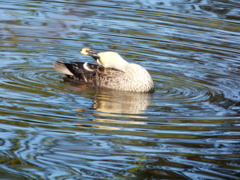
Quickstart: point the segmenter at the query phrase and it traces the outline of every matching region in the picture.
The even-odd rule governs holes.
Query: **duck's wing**
[[[54,62],[54,67],[56,71],[60,73],[68,75],[66,76],[73,79],[85,82],[89,82],[90,79],[95,73],[99,67],[99,66],[93,64],[89,64],[85,62],[86,63],[78,62],[66,63],[61,61],[58,61]]]

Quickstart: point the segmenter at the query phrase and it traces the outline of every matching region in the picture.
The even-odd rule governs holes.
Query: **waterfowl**
[[[54,62],[54,67],[57,72],[62,73],[67,75],[67,77],[76,80],[95,86],[108,88],[125,91],[138,92],[148,92],[153,91],[154,87],[153,81],[150,75],[146,69],[139,65],[134,63],[129,63],[121,57],[118,53],[109,51],[105,52],[101,52],[99,53],[95,51],[88,48],[83,48],[80,52],[84,55],[88,55],[93,57],[97,62],[98,65],[80,62],[64,63],[66,62],[58,61]]]

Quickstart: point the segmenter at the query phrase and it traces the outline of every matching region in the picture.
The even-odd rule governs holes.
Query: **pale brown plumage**
[[[129,63],[122,58],[118,53],[114,52],[104,52],[98,53],[95,51],[87,48],[83,48],[81,52],[82,54],[91,56],[97,61],[98,65],[95,65],[86,63],[76,62],[70,63],[66,63],[58,61],[54,63],[55,70],[61,73],[65,74],[70,78],[81,81],[88,84],[101,87],[105,87],[113,89],[125,91],[140,92],[148,92],[153,91],[154,85],[151,77],[146,69],[139,65],[133,63]]]

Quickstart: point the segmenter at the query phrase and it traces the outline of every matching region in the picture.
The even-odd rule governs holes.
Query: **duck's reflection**
[[[141,93],[131,92],[119,91],[108,89],[98,89],[97,93],[96,94],[93,106],[93,110],[94,109],[101,112],[113,113],[130,114],[139,114],[144,112],[151,103],[152,95],[151,93]]]
[[[96,94],[95,100],[94,101],[93,108],[98,111],[95,115],[96,116],[104,116],[109,118],[110,117],[112,119],[102,118],[97,118],[93,120],[95,122],[108,124],[108,126],[104,125],[99,126],[93,126],[93,128],[109,130],[115,130],[134,131],[134,128],[130,128],[133,126],[131,125],[141,124],[145,124],[147,123],[141,121],[118,120],[112,118],[116,117],[120,117],[119,116],[123,117],[140,119],[141,118],[146,118],[143,116],[136,115],[145,112],[147,108],[151,103],[151,94],[149,93],[138,93],[119,91],[111,90],[107,89],[99,89]],[[121,124],[125,124],[124,128],[123,126],[122,128]],[[129,126],[125,127],[127,123]]]
[[[88,125],[80,124],[76,126],[83,127],[88,127],[90,126],[95,129],[108,130],[115,130],[134,131],[133,125],[143,125],[147,124],[139,119],[146,119],[147,117],[140,113],[144,113],[149,105],[151,104],[152,100],[152,93],[138,93],[119,91],[103,88],[105,89],[98,89],[95,95],[92,108],[97,111],[92,112],[95,118],[92,119],[92,125],[86,124]],[[131,118],[131,120],[128,119]]]
[[[134,92],[120,91],[104,88],[99,88],[93,91],[93,88],[86,85],[79,84],[78,82],[72,81],[67,80],[69,79],[64,79],[64,82],[74,86],[74,91],[77,92],[81,91],[81,95],[86,96],[89,100],[89,95],[94,96],[92,109],[96,110],[92,112],[95,118],[92,119],[92,122],[96,122],[91,125],[80,124],[76,125],[82,127],[87,127],[91,126],[93,128],[109,130],[133,130],[132,125],[140,124],[143,125],[147,123],[139,120],[148,118],[143,115],[146,110],[148,106],[152,103],[152,93],[140,93]],[[80,112],[82,111],[86,111],[86,109],[82,109],[78,108],[77,110]],[[127,125],[128,123],[129,127],[121,127],[121,124]],[[131,118],[131,120],[128,119]]]

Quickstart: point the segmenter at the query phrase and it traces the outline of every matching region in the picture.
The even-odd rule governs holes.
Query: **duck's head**
[[[89,55],[93,57],[98,63],[100,65],[104,67],[105,68],[113,68],[118,70],[125,71],[125,67],[128,62],[123,59],[118,53],[109,51],[105,52],[98,53],[95,51],[88,48],[83,48],[81,51],[82,54],[85,55]]]

